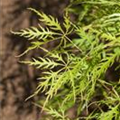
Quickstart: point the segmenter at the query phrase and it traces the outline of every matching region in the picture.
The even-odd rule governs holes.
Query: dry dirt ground
[[[0,37],[0,64],[1,68],[0,75],[1,73],[0,86],[0,99],[1,103],[0,116],[1,120],[39,120],[40,118],[40,110],[31,103],[35,101],[39,98],[37,97],[32,99],[26,102],[25,101],[26,98],[33,93],[37,84],[37,83],[36,79],[39,74],[39,72],[35,70],[31,67],[25,66],[19,63],[19,58],[15,57],[17,55],[23,52],[26,48],[28,44],[28,42],[22,38],[16,37],[12,35],[11,35],[10,31],[11,29],[15,30],[19,30],[21,28],[30,27],[28,26],[35,25],[36,23],[36,16],[26,10],[27,7],[32,7],[39,10],[39,9],[44,11],[45,13],[55,15],[53,16],[58,16],[59,19],[61,19],[62,13],[63,8],[67,5],[67,0],[66,1],[62,0],[1,0],[0,6],[1,10],[0,15],[0,32],[1,30]],[[24,56],[20,59],[28,59],[31,57],[35,55],[36,54],[32,52],[27,55]]]

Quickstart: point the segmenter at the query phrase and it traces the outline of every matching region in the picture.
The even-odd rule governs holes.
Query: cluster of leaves
[[[86,120],[90,120],[94,119],[101,120],[120,120],[120,81],[115,82],[114,81],[107,81],[106,76],[106,71],[116,62],[120,63],[120,1],[110,0],[71,0],[70,4],[65,10],[64,20],[62,24],[59,23],[57,19],[50,15],[46,15],[45,13],[37,11],[31,8],[28,9],[36,13],[39,17],[40,22],[44,23],[45,27],[42,27],[39,23],[38,28],[34,27],[23,29],[18,32],[13,32],[13,33],[24,37],[30,40],[30,47],[21,55],[25,54],[31,50],[39,48],[43,50],[46,53],[44,57],[33,58],[31,61],[23,61],[23,63],[28,64],[34,66],[39,69],[43,70],[42,76],[38,79],[41,79],[35,92],[31,97],[40,93],[45,93],[45,97],[41,103],[41,100],[37,103],[42,104],[42,110],[45,110],[52,117],[48,117],[45,119],[54,120],[71,120],[67,112],[70,108],[75,107],[77,112],[75,118],[71,119],[77,120],[81,119]],[[43,46],[52,41],[58,41],[56,47],[49,51]],[[73,22],[70,20],[69,13],[75,14],[75,19]],[[115,70],[119,69],[119,65]]]

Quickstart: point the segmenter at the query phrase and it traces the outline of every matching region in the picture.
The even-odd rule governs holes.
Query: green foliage
[[[78,119],[89,120],[93,119],[102,120],[120,120],[120,79],[116,83],[114,80],[108,81],[106,77],[106,72],[115,62],[120,63],[120,1],[110,0],[111,1],[103,0],[71,0],[70,4],[65,10],[64,20],[62,24],[59,23],[57,19],[50,15],[47,15],[42,12],[37,11],[32,8],[28,9],[34,12],[39,16],[39,21],[44,23],[45,28],[38,24],[38,28],[34,27],[23,29],[18,32],[12,32],[26,38],[30,40],[30,45],[26,51],[21,55],[25,54],[31,50],[39,48],[43,50],[46,53],[44,57],[33,58],[31,61],[22,61],[22,63],[28,64],[33,66],[39,69],[43,70],[42,75],[39,79],[40,81],[36,89],[35,93],[31,96],[29,98],[40,93],[45,93],[45,98],[43,98],[44,103],[40,101],[37,103],[42,105],[42,109],[52,116],[45,119],[54,120],[70,120],[70,118],[67,114],[69,109],[75,106],[77,113],[74,120],[80,120]],[[47,50],[43,45],[47,44],[52,41],[58,41],[56,47],[51,50]],[[75,16],[73,23],[70,19],[69,13],[72,13],[73,17]],[[114,69],[116,70],[119,69],[120,65]],[[82,116],[82,115],[86,110],[86,115]],[[104,110],[104,106],[106,106],[106,111]],[[91,108],[92,112],[88,110]],[[120,77],[120,73],[118,76]]]

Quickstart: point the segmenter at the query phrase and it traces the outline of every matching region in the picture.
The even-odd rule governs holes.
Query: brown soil
[[[16,30],[20,30],[18,29],[28,27],[32,25],[36,25],[36,17],[28,11],[25,9],[28,7],[32,7],[39,10],[39,9],[44,11],[45,13],[50,14],[51,14],[57,17],[61,20],[62,12],[61,12],[67,3],[64,2],[66,1],[52,0],[1,0],[1,2],[0,6],[1,10],[0,19],[1,19],[0,28],[2,35],[1,37],[0,35],[0,62],[1,68],[2,68],[0,72],[1,74],[0,95],[1,106],[0,115],[1,120],[38,120],[40,117],[40,112],[39,108],[35,107],[32,103],[38,99],[38,97],[36,97],[26,102],[25,101],[26,98],[33,93],[37,84],[36,78],[39,76],[39,72],[37,71],[33,68],[26,65],[23,65],[18,62],[20,58],[14,57],[17,55],[21,53],[25,50],[28,45],[28,43],[25,39],[21,38],[11,35],[10,31],[11,29]],[[34,55],[35,57],[35,53],[31,52],[30,53],[22,57],[21,59],[30,59]],[[38,53],[36,52],[36,54],[40,54]]]

